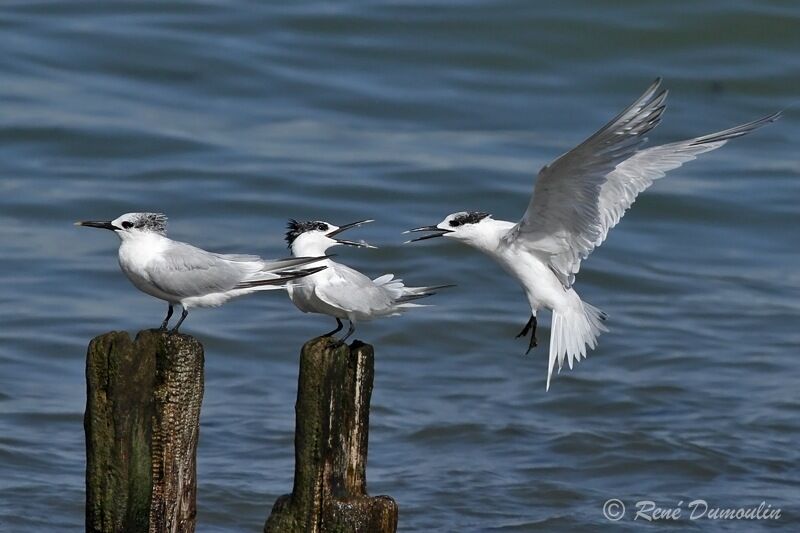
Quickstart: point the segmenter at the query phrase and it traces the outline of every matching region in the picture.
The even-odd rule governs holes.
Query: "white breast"
[[[120,268],[132,283],[138,289],[154,297],[174,303],[178,303],[179,299],[160,290],[151,282],[147,270],[148,264],[157,258],[167,245],[166,239],[160,235],[152,234],[143,234],[123,240],[119,248],[118,257]]]
[[[567,292],[556,276],[549,268],[543,260],[526,250],[518,246],[513,245],[508,247],[504,247],[495,258],[502,268],[516,279],[523,287],[533,312],[543,307],[551,310],[559,305],[567,297]]]

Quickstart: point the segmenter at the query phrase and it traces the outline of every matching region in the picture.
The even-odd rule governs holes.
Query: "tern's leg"
[[[166,331],[168,326],[169,321],[173,314],[174,308],[173,310],[173,306],[170,302],[167,314],[159,329],[162,331]]]
[[[340,319],[336,316],[337,328],[327,333],[322,335],[322,337],[330,337],[337,333],[343,329],[343,324]]]
[[[175,326],[170,330],[170,334],[174,334],[177,333],[179,328],[187,316],[188,314],[188,310],[184,307],[183,306],[181,316],[179,320]]]
[[[349,327],[347,332],[343,338],[339,340],[341,340],[341,342],[345,342],[353,333],[355,331],[355,327],[353,321],[348,319],[349,323]]]
[[[529,346],[525,354],[528,354],[533,348],[537,346],[536,334],[537,322],[535,315],[531,315],[531,317],[524,327],[522,331],[517,335],[517,338],[527,336],[528,332],[531,332],[531,336]]]
[[[523,337],[527,336],[528,333],[532,327],[535,327],[535,322],[536,320],[533,314],[522,330],[516,337],[517,338]]]

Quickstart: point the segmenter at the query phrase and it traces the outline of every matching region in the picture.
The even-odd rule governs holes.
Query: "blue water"
[[[377,358],[368,475],[370,493],[392,495],[400,505],[400,531],[641,531],[631,511],[638,500],[652,500],[667,508],[699,498],[719,507],[751,507],[763,501],[784,511],[778,522],[668,522],[661,529],[798,530],[800,403],[800,270],[798,224],[800,177],[798,91],[800,87],[800,4],[786,1],[624,2],[574,1],[549,4],[518,1],[493,2],[258,3],[254,2],[4,2],[0,14],[0,449],[0,531],[74,531],[83,528],[85,349],[91,337],[113,329],[135,331],[159,324],[165,305],[135,290],[117,269],[115,236],[70,225],[74,220],[111,218],[128,211],[163,211],[170,216],[170,235],[215,251],[284,256],[283,227],[289,217],[345,222],[374,217],[377,222],[351,234],[380,246],[379,250],[339,249],[339,260],[374,276],[391,271],[413,284],[457,283],[458,287],[435,296],[435,307],[362,326],[356,336],[375,345]],[[610,331],[586,361],[556,377],[549,393],[544,393],[549,318],[541,319],[540,348],[524,358],[525,342],[513,338],[529,315],[520,289],[489,260],[453,243],[432,241],[403,247],[401,230],[437,222],[453,211],[479,209],[513,221],[524,211],[537,169],[590,134],[640,93],[658,75],[672,91],[663,123],[650,138],[662,143],[708,133],[790,106],[783,120],[679,169],[645,193],[604,245],[585,262],[575,287],[586,300],[610,313]],[[291,489],[297,358],[301,343],[333,326],[329,319],[299,313],[282,294],[269,292],[191,314],[184,328],[206,345],[206,388],[199,449],[199,532],[259,531],[276,497]],[[626,517],[613,525],[602,516],[603,501],[617,497],[629,507]]]

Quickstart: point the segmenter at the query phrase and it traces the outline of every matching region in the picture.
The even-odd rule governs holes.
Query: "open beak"
[[[77,226],[91,227],[111,230],[114,231],[120,229],[112,224],[110,221],[80,221],[73,224]]]
[[[370,245],[363,241],[359,241],[359,242],[341,239],[335,239],[334,237],[344,231],[361,226],[375,221],[371,219],[367,219],[355,222],[354,222],[340,226],[339,228],[326,234],[327,237],[332,238],[338,243],[340,244],[358,247],[373,248],[377,247]]]
[[[433,233],[426,235],[406,241],[404,244],[412,242],[424,240],[433,238],[437,237],[441,237],[447,233],[453,232],[452,230],[440,228],[434,225],[429,226],[421,227],[402,232],[405,234],[416,232],[420,232],[425,231]]]

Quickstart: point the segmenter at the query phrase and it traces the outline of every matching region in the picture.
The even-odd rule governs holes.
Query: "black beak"
[[[110,221],[80,221],[75,223],[76,226],[92,227],[97,228],[106,229],[114,231],[122,228],[115,227]]]
[[[402,232],[405,234],[413,232],[417,232],[428,231],[434,233],[406,241],[406,243],[414,242],[433,238],[437,237],[441,237],[447,233],[453,232],[451,231],[453,230],[443,229],[433,225],[429,226],[421,227]]]
[[[375,221],[371,219],[367,219],[342,225],[337,229],[326,234],[327,237],[332,238],[344,231]],[[359,247],[376,248],[366,243],[340,239],[333,239],[337,242],[344,245],[354,246]]]

